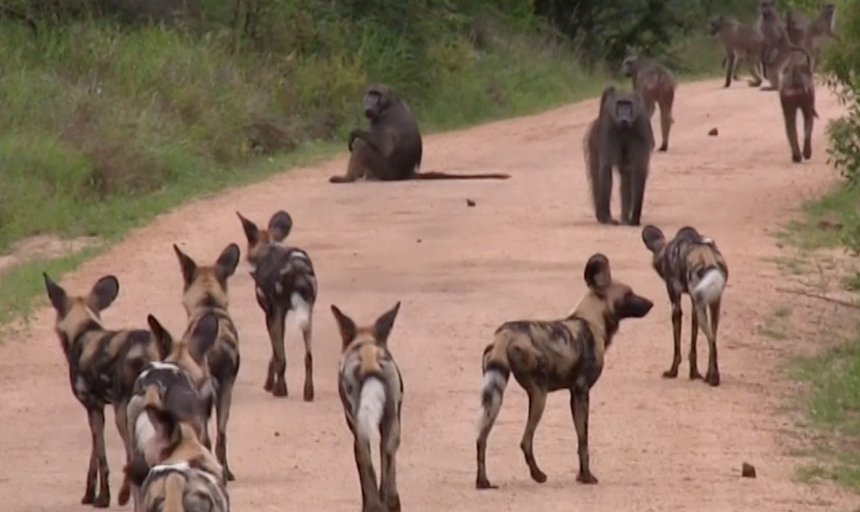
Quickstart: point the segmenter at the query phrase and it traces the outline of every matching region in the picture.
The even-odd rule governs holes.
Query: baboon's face
[[[635,72],[635,70],[637,59],[636,57],[626,57],[622,63],[621,70],[622,74],[626,77],[632,77]]]
[[[616,125],[622,128],[629,128],[633,125],[636,116],[635,101],[629,97],[623,96],[611,99],[609,108]]]
[[[711,36],[718,34],[722,28],[725,19],[721,16],[718,17],[713,19],[709,22],[710,27],[709,31]]]
[[[367,118],[371,120],[378,119],[390,104],[390,93],[387,89],[377,86],[368,88],[368,89],[364,97],[364,113]]]

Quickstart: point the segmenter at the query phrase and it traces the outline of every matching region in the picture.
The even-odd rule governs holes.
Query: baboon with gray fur
[[[812,59],[808,51],[801,47],[792,47],[791,59],[785,68],[781,77],[779,95],[787,136],[791,150],[793,162],[798,163],[805,159],[810,159],[812,154],[811,140],[814,123],[814,118],[818,117],[815,107],[815,88],[812,71],[813,66]],[[804,139],[802,153],[798,142],[796,121],[798,109],[802,113],[804,122]]]
[[[765,48],[763,54],[763,65],[770,85],[762,88],[763,91],[775,91],[779,89],[780,81],[780,75],[791,57],[792,46],[785,23],[780,16],[772,0],[762,0],[759,5],[759,21],[761,33],[765,40]]]
[[[724,87],[729,88],[733,77],[737,81],[737,68],[739,60],[744,62],[748,67],[753,79],[747,82],[752,87],[759,87],[763,81],[760,71],[760,61],[764,46],[764,39],[760,33],[752,27],[741,22],[734,17],[721,15],[712,19],[710,23],[710,35],[718,35],[723,45],[725,53],[724,59],[726,70],[726,79]]]
[[[389,86],[382,84],[373,84],[368,87],[364,96],[364,113],[370,122],[367,130],[353,129],[349,136],[348,147],[351,153],[346,176],[330,176],[329,183],[350,183],[362,179],[377,181],[479,179],[508,179],[511,175],[503,174],[450,174],[439,172],[418,173],[422,158],[422,137],[415,117],[408,105]]]
[[[662,142],[658,150],[664,152],[668,150],[669,133],[674,120],[672,114],[672,109],[675,95],[676,83],[672,73],[664,66],[655,61],[639,56],[629,56],[624,59],[621,69],[622,74],[632,80],[632,87],[642,98],[649,113],[649,119],[654,117],[655,107],[659,105]]]
[[[583,147],[589,184],[591,190],[595,215],[599,223],[617,225],[618,221],[611,216],[610,205],[614,168],[620,174],[621,214],[621,223],[639,226],[651,153],[655,145],[653,133],[643,100],[636,92],[619,90],[613,85],[609,85],[603,91],[600,103],[599,115],[589,126],[583,141]]]

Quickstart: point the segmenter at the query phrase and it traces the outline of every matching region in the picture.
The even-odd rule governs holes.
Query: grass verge
[[[856,493],[860,493],[860,322],[848,329],[849,335],[832,333],[829,324],[828,331],[815,334],[823,339],[834,338],[821,353],[794,358],[787,366],[788,375],[804,384],[799,403],[808,424],[814,431],[810,453],[816,461],[799,467],[799,477],[806,482],[829,480]],[[837,183],[833,189],[822,197],[803,205],[803,219],[789,224],[779,237],[798,249],[806,263],[807,272],[814,271],[810,265],[826,258],[815,251],[850,246],[860,231],[860,217],[856,214],[860,202],[860,188],[846,188],[843,183]],[[851,270],[840,281],[840,287],[851,292],[860,291],[860,274]],[[840,315],[857,315],[844,307]],[[832,319],[828,324],[840,323],[843,319]]]

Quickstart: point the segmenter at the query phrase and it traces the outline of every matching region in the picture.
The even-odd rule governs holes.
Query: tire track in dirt
[[[426,138],[425,170],[509,172],[514,178],[501,182],[435,182],[333,186],[326,179],[344,168],[345,158],[276,176],[264,182],[194,202],[163,216],[61,281],[70,290],[83,291],[105,272],[120,278],[121,296],[103,316],[108,327],[143,326],[150,311],[175,333],[186,324],[180,301],[181,272],[170,245],[175,242],[199,262],[214,260],[228,242],[244,243],[236,211],[264,223],[275,209],[287,208],[295,221],[291,242],[310,251],[321,283],[314,330],[317,401],[307,405],[299,398],[302,373],[300,334],[288,320],[288,399],[275,399],[261,390],[270,348],[245,263],[231,281],[231,311],[240,332],[243,359],[229,429],[231,466],[238,479],[230,487],[234,510],[358,510],[360,497],[351,444],[335,388],[339,341],[329,305],[333,302],[358,321],[369,321],[401,299],[403,304],[390,342],[405,379],[404,434],[398,462],[400,493],[406,511],[580,510],[600,511],[840,510],[857,500],[827,487],[810,488],[791,481],[795,463],[779,440],[788,420],[772,414],[783,387],[772,385],[770,372],[785,347],[756,333],[756,325],[780,300],[773,289],[779,273],[763,259],[780,253],[765,231],[776,227],[801,199],[830,183],[835,173],[826,166],[824,125],[842,111],[833,97],[820,89],[813,161],[791,165],[776,96],[737,85],[728,91],[710,81],[680,85],[669,154],[654,154],[642,218],[670,232],[689,222],[718,242],[731,267],[719,337],[722,384],[717,390],[682,378],[668,382],[659,376],[671,361],[671,326],[665,289],[651,268],[637,228],[607,228],[592,221],[580,147],[584,128],[597,109],[594,100],[531,116]],[[536,457],[550,480],[542,486],[531,481],[518,446],[526,416],[525,393],[512,383],[489,444],[488,471],[499,491],[474,491],[474,432],[480,380],[480,353],[499,323],[514,318],[553,317],[566,313],[583,294],[582,266],[597,250],[610,256],[614,275],[657,303],[647,319],[625,323],[608,355],[607,367],[592,394],[591,459],[599,486],[576,484],[576,442],[565,393],[552,394],[535,442]],[[51,327],[53,312],[41,310],[30,328],[0,348],[0,494],[11,511],[79,511],[90,444],[85,414],[69,391],[65,364]],[[107,438],[115,509],[123,458],[120,439],[109,419]],[[758,480],[740,480],[741,460],[757,465]],[[705,135],[717,125],[720,137]],[[685,315],[685,351],[689,317]],[[467,209],[466,197],[478,203]]]

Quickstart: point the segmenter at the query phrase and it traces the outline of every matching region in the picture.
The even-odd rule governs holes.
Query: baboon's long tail
[[[483,381],[481,391],[481,403],[478,421],[478,432],[479,438],[482,433],[489,430],[498,415],[501,408],[503,396],[510,374],[510,362],[507,354],[508,340],[503,331],[501,334],[497,334],[494,343],[486,347],[484,354],[483,369]]]
[[[696,284],[692,291],[692,295],[695,302],[702,304],[709,305],[719,300],[721,297],[726,284],[726,277],[719,268],[711,267],[705,274]]]
[[[386,396],[386,388],[384,382],[376,375],[369,375],[363,383],[359,403],[357,415],[357,431],[359,438],[365,441],[369,441],[374,434],[378,433],[380,424],[385,410]]]

